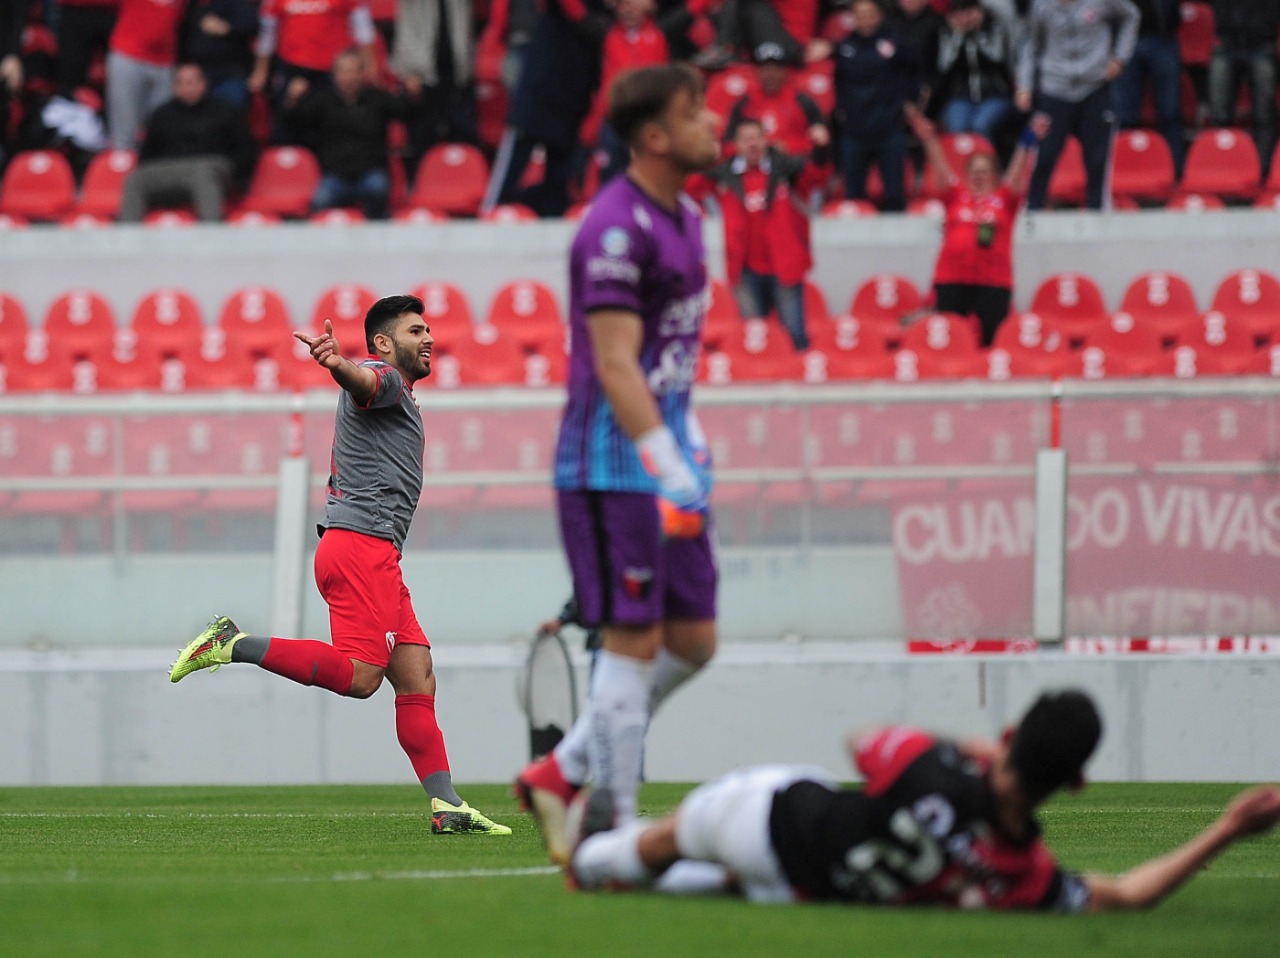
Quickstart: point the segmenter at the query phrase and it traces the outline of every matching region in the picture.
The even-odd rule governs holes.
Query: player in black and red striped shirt
[[[735,891],[755,901],[833,900],[861,904],[937,904],[972,908],[1035,909],[1077,912],[1152,906],[1238,838],[1267,831],[1280,821],[1280,787],[1263,785],[1240,794],[1214,824],[1180,848],[1115,877],[1062,870],[1041,839],[1035,812],[1058,789],[1083,785],[1082,770],[1101,737],[1101,723],[1092,700],[1082,692],[1070,690],[1041,694],[1015,729],[1009,729],[998,743],[948,741],[902,725],[850,738],[852,759],[866,781],[862,789],[841,789],[822,769],[775,765],[741,769],[693,790],[673,815],[656,823],[635,822],[612,829],[609,795],[597,792],[581,804],[583,838],[572,855],[571,877],[581,889],[652,885],[669,892]]]

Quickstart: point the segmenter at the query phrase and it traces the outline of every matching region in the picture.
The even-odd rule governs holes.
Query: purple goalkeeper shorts
[[[696,538],[664,538],[655,496],[646,493],[564,490],[557,492],[561,533],[583,625],[649,626],[664,620],[715,620],[718,575],[710,537],[706,531]]]

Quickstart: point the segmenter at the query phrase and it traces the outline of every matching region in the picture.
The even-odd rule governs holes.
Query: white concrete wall
[[[906,656],[898,646],[836,643],[764,643],[727,646],[705,673],[676,694],[652,725],[646,773],[651,780],[701,780],[737,765],[763,761],[812,761],[851,776],[841,743],[847,729],[899,721],[966,735],[996,736],[1044,687],[1080,686],[1097,696],[1105,721],[1104,742],[1089,772],[1093,780],[1151,781],[1168,780],[1247,781],[1274,778],[1280,762],[1279,656],[1172,656],[1086,657],[1053,652],[1012,656]],[[0,652],[0,785],[379,783],[412,781],[408,763],[396,744],[391,693],[386,687],[368,701],[346,700],[242,665],[190,676],[175,687],[166,680],[171,653],[158,650],[67,653]],[[506,782],[527,758],[527,731],[514,694],[523,645],[460,648],[440,643],[435,652],[440,685],[438,709],[458,782]]]

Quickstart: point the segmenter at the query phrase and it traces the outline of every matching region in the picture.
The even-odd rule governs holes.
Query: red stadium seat
[[[912,323],[901,335],[900,349],[912,350],[919,355],[930,352],[952,355],[963,355],[977,352],[979,348],[978,336],[974,324],[967,319],[944,313],[935,313]]]
[[[1038,287],[1033,295],[1029,311],[1040,315],[1062,331],[1071,344],[1080,339],[1093,327],[1105,321],[1109,314],[1100,289],[1095,281],[1083,274],[1066,272],[1048,276]]]
[[[202,353],[208,359],[216,360],[225,357],[234,365],[264,356],[285,356],[292,348],[293,339],[289,310],[280,294],[266,287],[252,286],[236,291],[224,303],[220,311],[216,327],[207,331]]]
[[[1160,351],[1151,357],[1139,358],[1124,348],[1110,349],[1094,345],[1089,345],[1080,350],[1066,351],[1058,354],[1053,361],[1052,370],[1057,377],[1092,380],[1132,377],[1155,371],[1165,354]]]
[[[898,329],[882,321],[859,319],[853,316],[838,316],[824,322],[817,321],[809,322],[807,327],[813,349],[829,354],[839,354],[847,356],[876,356],[888,354],[891,334],[898,335]]]
[[[1214,194],[1225,199],[1254,200],[1260,192],[1261,170],[1259,155],[1252,139],[1242,131],[1228,128],[1211,128],[1203,130],[1194,137],[1187,155],[1185,168],[1180,186],[1181,192]]]
[[[135,307],[129,328],[138,355],[160,357],[198,354],[202,346],[205,327],[202,310],[193,297],[184,291],[175,289],[160,289],[147,294]]]
[[[72,360],[65,356],[52,356],[36,361],[19,352],[12,355],[0,356],[0,368],[3,374],[0,392],[17,393],[55,391],[65,391],[70,389],[72,380]]]
[[[1164,271],[1150,271],[1135,278],[1126,289],[1120,305],[1120,311],[1131,315],[1136,323],[1154,329],[1165,345],[1170,344],[1180,328],[1199,316],[1194,293],[1188,281],[1180,275]]]
[[[1178,33],[1178,40],[1181,64],[1185,67],[1203,67],[1208,64],[1215,42],[1215,19],[1212,5],[1208,2],[1182,2],[1181,7],[1181,22]]]
[[[918,311],[922,305],[922,297],[916,286],[908,277],[892,274],[876,274],[865,280],[855,291],[848,312],[859,319],[888,321],[897,326],[904,317]]]
[[[1067,140],[1051,175],[1048,188],[1049,198],[1054,204],[1061,206],[1078,207],[1084,203],[1087,181],[1081,145],[1076,137],[1070,136]]]
[[[28,225],[28,221],[24,218],[6,213],[0,213],[0,231],[20,229]]]
[[[853,199],[834,199],[825,203],[821,210],[821,214],[824,218],[847,219],[853,219],[878,216],[879,208],[869,200]]]
[[[494,327],[500,337],[512,339],[523,348],[539,348],[549,344],[562,349],[565,336],[565,325],[555,293],[545,284],[528,280],[518,280],[504,285],[496,291],[485,318],[485,324]]]
[[[798,89],[810,97],[826,117],[830,117],[835,105],[835,89],[833,79],[833,63],[830,59],[805,66],[795,77],[793,82]]]
[[[9,163],[0,182],[0,213],[35,221],[55,221],[73,209],[75,198],[75,180],[69,161],[59,152],[47,150],[32,150],[18,153]]]
[[[811,324],[815,322],[828,322],[831,318],[825,295],[821,288],[815,283],[805,280],[803,286],[803,298],[806,324]]]
[[[424,317],[435,334],[449,334],[452,330],[461,329],[470,331],[473,324],[473,314],[465,293],[458,287],[449,283],[432,281],[412,289],[412,293],[424,302]]]
[[[1161,334],[1153,324],[1140,322],[1131,314],[1121,311],[1111,316],[1107,321],[1092,328],[1085,336],[1085,348],[1094,347],[1101,349],[1106,358],[1112,360],[1113,368],[1117,362],[1126,364],[1133,373],[1150,374],[1154,371],[1163,354]]]
[[[283,220],[278,214],[253,210],[236,209],[230,212],[225,218],[226,225],[246,227],[259,227],[279,225]]]
[[[946,214],[946,206],[938,197],[921,196],[913,199],[907,204],[906,213],[910,215],[916,215],[944,219]]]
[[[439,212],[424,207],[412,206],[400,210],[393,215],[394,222],[417,224],[418,225],[445,222],[450,218]]]
[[[495,334],[493,326],[477,327],[472,334],[465,333],[436,342],[432,358],[432,374],[425,384],[441,389],[476,386],[523,385],[528,375],[526,368],[527,353],[514,339]]]
[[[368,310],[378,298],[377,294],[367,287],[351,283],[344,283],[330,287],[323,292],[314,305],[310,319],[309,329],[316,333],[323,329],[325,320],[330,320],[343,355],[358,361],[363,359],[369,354],[365,343],[364,318]]]
[[[1005,350],[1016,357],[1020,354],[1050,355],[1067,348],[1062,332],[1053,320],[1034,312],[1010,314],[997,328],[993,337],[992,348]]]
[[[1257,371],[1257,352],[1230,352],[1207,348],[1198,348],[1192,345],[1180,345],[1165,353],[1157,369],[1157,374],[1184,379],[1190,379],[1208,376],[1235,376]]]
[[[1203,212],[1207,210],[1223,209],[1226,205],[1222,199],[1214,194],[1179,192],[1169,199],[1166,205],[1166,209],[1187,212]]]
[[[59,226],[75,229],[94,229],[101,228],[111,225],[113,221],[95,214],[72,211],[58,220]]]
[[[1222,358],[1248,357],[1255,352],[1255,338],[1251,326],[1245,319],[1225,314],[1216,310],[1211,310],[1181,328],[1175,338],[1175,347],[1191,347],[1199,354],[1216,353]]]
[[[118,214],[125,182],[138,163],[136,155],[132,150],[109,149],[95,155],[86,169],[78,201],[75,208],[77,212],[114,220]]]
[[[480,217],[481,221],[497,223],[516,223],[537,221],[539,217],[535,211],[529,207],[518,203],[500,204]]]
[[[9,356],[24,352],[29,329],[27,313],[21,302],[9,294],[0,292],[0,356]]]
[[[336,207],[315,212],[307,218],[308,222],[326,226],[347,226],[365,222],[367,218],[361,210],[348,207]]]
[[[189,209],[158,209],[150,211],[144,215],[142,222],[144,226],[166,228],[194,226],[198,221],[194,212]]]
[[[1122,130],[1116,139],[1112,155],[1112,174],[1111,187],[1113,196],[1130,198],[1138,202],[1161,203],[1167,200],[1173,191],[1176,177],[1172,154],[1166,141],[1158,134],[1148,130]]]
[[[1225,277],[1216,288],[1210,308],[1246,323],[1257,342],[1280,342],[1280,282],[1274,274],[1253,268],[1236,271]]]
[[[1263,188],[1264,195],[1270,197],[1280,194],[1280,151],[1274,151],[1269,166]]]
[[[919,350],[904,347],[892,354],[893,368],[893,378],[899,382],[915,382],[922,379],[943,379],[986,378],[987,373],[985,356],[979,350],[951,352],[926,348]]]
[[[488,163],[478,148],[462,143],[439,143],[430,148],[419,163],[407,203],[411,207],[422,207],[453,216],[472,216],[477,212],[484,195],[489,175]]]
[[[87,290],[72,290],[55,299],[46,312],[43,326],[28,337],[29,357],[36,360],[47,354],[56,357],[70,357],[89,354],[99,356],[109,355],[119,346],[128,347],[128,337],[122,337],[117,328],[113,309],[101,295]]]
[[[138,354],[126,361],[111,355],[96,356],[77,360],[72,366],[71,391],[78,394],[88,394],[115,391],[159,390],[161,383],[161,359],[155,354]]]
[[[708,294],[709,298],[704,321],[704,336],[718,333],[726,328],[737,329],[743,322],[735,296],[727,283],[721,280],[708,279]]]
[[[269,214],[287,218],[302,218],[309,215],[312,197],[320,180],[321,172],[315,156],[307,149],[297,146],[268,147],[259,156],[244,198],[238,206],[240,210]]]

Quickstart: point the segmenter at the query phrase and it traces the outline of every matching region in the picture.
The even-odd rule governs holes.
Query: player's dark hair
[[[1064,785],[1083,782],[1083,767],[1095,750],[1102,733],[1101,719],[1093,701],[1084,691],[1069,689],[1042,693],[1019,722],[1009,746],[1009,761],[1028,799],[1036,803]]]
[[[677,93],[684,90],[696,97],[702,93],[703,86],[701,76],[696,69],[686,63],[680,62],[637,69],[623,73],[611,84],[609,92],[608,122],[619,138],[629,145],[634,146],[639,133],[645,124],[659,119],[666,110]]]
[[[374,337],[379,334],[387,334],[394,326],[397,319],[404,313],[412,313],[420,316],[424,314],[425,308],[421,299],[415,296],[406,294],[385,297],[375,302],[366,313],[364,324],[366,346],[370,353],[375,352]]]

